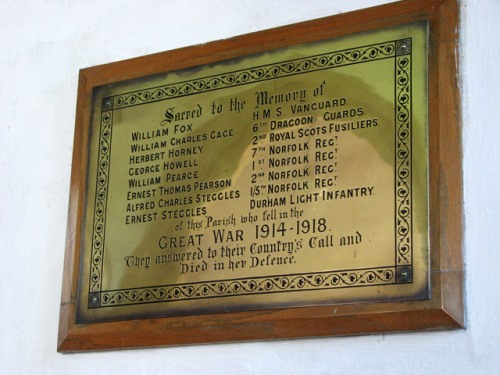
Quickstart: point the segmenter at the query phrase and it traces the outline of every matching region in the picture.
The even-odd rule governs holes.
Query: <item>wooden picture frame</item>
[[[460,105],[457,58],[459,9],[456,0],[406,0],[398,2],[204,44],[84,69],[80,71],[79,81],[62,294],[61,300],[58,345],[58,352],[88,351],[190,344],[350,335],[425,330],[438,330],[464,327],[462,236],[462,191]],[[80,319],[79,304],[83,248],[89,179],[90,141],[90,127],[96,114],[94,94],[109,85],[161,74],[217,64],[274,51],[424,21],[428,31],[428,55],[426,61],[427,82],[428,156],[428,238],[429,258],[428,267],[429,285],[425,297],[381,300],[348,300],[301,304],[297,303],[246,308],[208,311],[196,310],[173,314],[151,313],[138,318],[125,315],[110,319]],[[405,281],[405,275],[399,275],[399,281]]]

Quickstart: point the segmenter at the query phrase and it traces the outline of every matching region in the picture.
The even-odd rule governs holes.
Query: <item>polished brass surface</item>
[[[298,46],[193,69],[103,86],[94,91],[84,229],[78,304],[78,322],[85,322],[324,304],[429,298],[427,94],[427,24],[422,22],[311,44]]]

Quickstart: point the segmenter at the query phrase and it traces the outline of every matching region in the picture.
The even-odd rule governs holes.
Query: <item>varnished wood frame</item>
[[[236,37],[227,40],[155,54],[80,70],[66,245],[58,340],[58,352],[66,352],[223,342],[366,334],[383,332],[450,329],[464,327],[464,318],[462,240],[462,190],[460,104],[458,84],[458,5],[455,0],[409,0]],[[284,47],[417,21],[428,20],[430,31],[429,56],[429,144],[431,284],[432,295],[429,300],[375,303],[361,303],[239,312],[85,324],[76,324],[76,308],[86,177],[92,92],[94,87],[134,78],[201,65]]]

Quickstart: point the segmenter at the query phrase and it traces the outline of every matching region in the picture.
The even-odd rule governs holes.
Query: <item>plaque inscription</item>
[[[429,297],[428,196],[427,22],[418,22],[325,41],[301,45],[206,66],[107,85],[94,89],[93,98],[81,269],[78,291],[77,323],[161,316],[174,316],[324,304],[425,299]]]

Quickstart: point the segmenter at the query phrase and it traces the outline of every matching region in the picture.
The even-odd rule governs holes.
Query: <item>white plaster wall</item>
[[[99,1],[49,0],[0,0],[0,374],[88,374],[100,373],[135,374],[344,374],[362,373],[451,374],[500,374],[500,249],[498,245],[499,219],[499,162],[500,123],[498,114],[500,82],[498,68],[500,59],[499,36],[500,0],[464,0],[462,4],[461,49],[463,121],[466,287],[467,297],[467,329],[458,331],[231,344],[65,355],[56,353],[56,345],[77,86],[79,68],[210,41],[258,30],[388,2],[383,0],[240,0]]]

